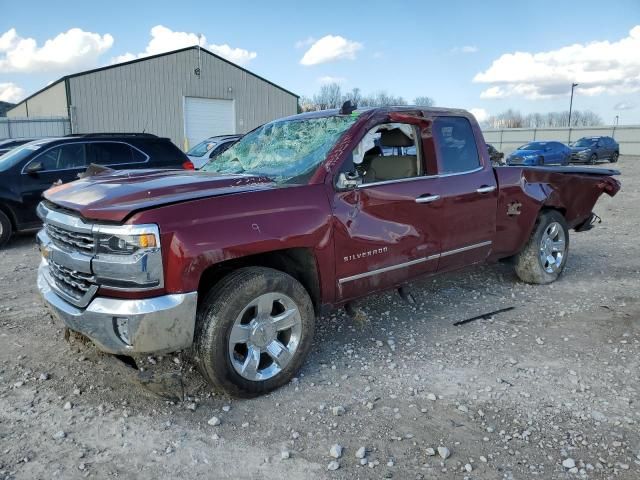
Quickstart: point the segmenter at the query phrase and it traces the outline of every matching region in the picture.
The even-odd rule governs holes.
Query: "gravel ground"
[[[414,283],[415,307],[403,302],[396,294],[379,295],[361,303],[362,313],[354,319],[340,312],[321,319],[309,358],[296,381],[267,396],[251,400],[231,399],[212,393],[182,357],[144,358],[138,365],[155,372],[183,372],[185,401],[168,401],[133,383],[105,356],[77,338],[65,341],[61,325],[47,316],[34,286],[38,256],[32,235],[20,236],[0,253],[0,479],[136,477],[141,478],[400,478],[491,479],[640,478],[640,318],[640,246],[637,240],[640,220],[640,157],[621,158],[623,190],[613,199],[603,196],[596,208],[604,222],[589,233],[573,234],[568,266],[560,280],[546,287],[520,284],[508,264],[479,267]],[[516,309],[456,327],[454,321],[512,305]]]

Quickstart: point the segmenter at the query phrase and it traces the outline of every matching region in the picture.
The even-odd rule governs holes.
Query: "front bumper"
[[[84,335],[93,341],[100,350],[113,354],[154,353],[166,353],[189,347],[193,341],[197,303],[197,292],[175,294],[143,299],[123,299],[96,297],[83,309],[74,306],[61,298],[52,288],[53,281],[49,275],[47,261],[43,260],[38,271],[38,287],[48,307],[70,329]]]

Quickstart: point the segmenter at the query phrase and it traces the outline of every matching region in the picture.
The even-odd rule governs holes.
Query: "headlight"
[[[159,235],[155,226],[140,226],[144,228],[137,226],[130,232],[126,230],[119,230],[120,227],[96,227],[97,253],[125,255],[129,255],[148,248],[156,248],[159,244]]]
[[[159,230],[156,225],[129,225],[115,226],[95,225],[93,231],[96,239],[97,253],[91,263],[98,283],[108,288],[134,290],[145,290],[163,287],[163,272]]]

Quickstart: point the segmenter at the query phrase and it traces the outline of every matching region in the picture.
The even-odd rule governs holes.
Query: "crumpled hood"
[[[209,197],[273,188],[276,183],[265,177],[246,175],[223,175],[211,173],[180,170],[123,170],[103,173],[51,188],[43,193],[45,199],[62,207],[76,211],[85,218],[89,219],[113,222],[121,222],[133,212],[167,204]]]

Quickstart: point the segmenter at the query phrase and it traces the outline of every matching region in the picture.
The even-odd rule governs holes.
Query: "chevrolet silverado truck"
[[[615,195],[621,189],[614,170],[579,167],[492,167],[481,131],[472,115],[462,110],[410,107],[395,107],[355,110],[347,104],[341,109],[301,114],[267,123],[251,132],[200,171],[111,171],[48,189],[37,210],[45,226],[37,235],[42,257],[37,283],[46,303],[68,328],[90,338],[100,351],[128,356],[186,350],[212,386],[234,395],[254,396],[277,388],[295,376],[311,346],[316,317],[328,309],[344,306],[373,293],[401,287],[416,278],[501,259],[511,259],[521,280],[540,285],[555,281],[564,269],[569,251],[569,231],[587,231],[597,222],[592,208],[601,194]]]

